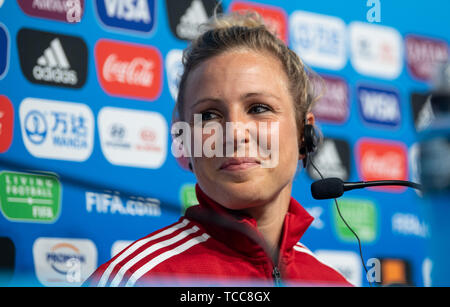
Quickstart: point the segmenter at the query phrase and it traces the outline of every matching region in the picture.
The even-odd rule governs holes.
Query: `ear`
[[[305,119],[305,124],[308,124],[314,126],[315,124],[315,117],[313,113],[311,112],[307,112]]]
[[[315,124],[315,117],[313,113],[311,112],[307,112],[305,118],[305,120],[303,128],[301,143],[299,149],[299,160],[304,160],[307,154],[305,144],[304,145],[305,139],[305,135],[304,131],[305,125],[309,125],[314,126]]]
[[[173,110],[172,117],[171,131],[172,141],[172,147],[174,147],[177,152],[182,154],[177,154],[175,158],[179,166],[184,169],[188,171],[192,171],[192,168],[190,166],[189,152],[188,150],[183,143],[177,136],[177,135],[172,134],[174,133],[172,129],[173,128],[175,123],[179,122],[179,118],[175,109]]]

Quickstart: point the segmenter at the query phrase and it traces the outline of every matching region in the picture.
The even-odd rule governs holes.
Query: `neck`
[[[256,221],[258,230],[264,238],[268,246],[271,258],[276,262],[278,262],[278,254],[281,242],[281,238],[285,217],[289,207],[291,195],[291,185],[288,185],[281,190],[275,197],[264,204],[256,207],[246,209],[245,211],[253,217]]]

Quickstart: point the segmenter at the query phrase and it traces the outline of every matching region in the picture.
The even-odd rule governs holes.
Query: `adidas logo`
[[[345,157],[347,150],[341,147],[348,147],[343,141],[332,139],[325,139],[317,152],[314,156],[314,162],[320,170],[322,170],[324,177],[336,177],[346,181],[349,177],[349,157]],[[316,180],[320,178],[316,172],[309,167],[308,168],[308,172],[311,177]],[[338,146],[340,145],[343,156],[339,153]]]
[[[60,41],[57,37],[50,42],[50,46],[44,50],[44,54],[37,59],[37,65],[33,69],[33,75],[36,80],[43,81],[59,83],[70,85],[76,85],[78,81],[77,75],[76,71],[70,69],[71,67]]]
[[[199,26],[204,23],[208,22],[208,16],[204,6],[201,0],[194,0],[180,19],[180,21],[176,28],[177,35],[183,38],[191,40],[192,39],[199,35]]]
[[[435,118],[435,115],[432,108],[431,101],[431,95],[426,98],[426,101],[418,113],[416,121],[416,129],[417,131],[421,131],[425,129],[432,123]]]

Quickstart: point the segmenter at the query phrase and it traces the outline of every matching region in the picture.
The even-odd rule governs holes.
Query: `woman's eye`
[[[262,113],[270,110],[271,109],[267,106],[262,104],[257,104],[252,106],[249,111],[251,113]]]
[[[218,117],[218,115],[213,112],[207,111],[201,113],[202,117],[202,121],[206,121],[214,119]]]

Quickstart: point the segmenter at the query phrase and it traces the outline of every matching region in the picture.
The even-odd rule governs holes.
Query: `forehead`
[[[273,91],[280,95],[288,94],[288,79],[280,60],[268,52],[259,52],[247,50],[235,50],[226,52],[208,59],[199,64],[190,72],[186,82],[185,103],[188,104],[196,97],[200,95],[222,95],[231,99],[234,95],[242,95],[246,92]]]

